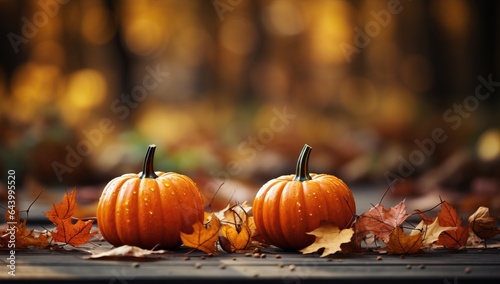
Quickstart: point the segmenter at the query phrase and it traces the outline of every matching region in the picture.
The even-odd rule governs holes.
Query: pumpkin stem
[[[141,180],[143,178],[152,178],[154,179],[158,177],[155,173],[153,166],[154,156],[156,145],[152,144],[148,146],[148,149],[145,158],[142,170],[142,174],[140,176]]]
[[[293,180],[296,181],[303,181],[310,180],[312,179],[308,171],[308,165],[310,153],[312,149],[309,145],[305,144],[301,152],[297,162],[296,171],[295,176]]]

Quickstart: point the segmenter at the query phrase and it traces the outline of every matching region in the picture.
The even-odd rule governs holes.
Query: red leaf
[[[367,211],[360,215],[354,226],[357,236],[362,238],[370,234],[373,234],[375,238],[387,243],[390,235],[394,230],[397,227],[403,223],[410,215],[406,213],[405,199],[397,205],[386,210],[382,205],[378,204]]]
[[[451,248],[456,249],[463,247],[467,244],[468,232],[468,225],[464,226],[466,227],[461,226],[462,221],[459,217],[455,209],[445,201],[441,205],[441,211],[437,213],[439,221],[439,225],[443,227],[457,227],[457,229],[453,231],[452,230],[443,232],[440,236],[436,244],[441,245],[447,248]]]

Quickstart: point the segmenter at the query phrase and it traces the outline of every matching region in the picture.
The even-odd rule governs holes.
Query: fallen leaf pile
[[[238,203],[232,206],[228,206],[224,209],[218,212],[212,213],[205,213],[205,223],[198,222],[193,225],[193,233],[189,234],[180,232],[182,241],[185,246],[200,250],[207,253],[216,255],[218,252],[217,244],[219,243],[222,249],[229,253],[248,251],[259,243],[258,236],[254,222],[253,217],[249,215],[251,207],[245,203],[240,204]]]
[[[0,248],[15,249],[35,247],[41,249],[46,248],[52,244],[58,244],[75,246],[79,246],[88,243],[91,237],[99,232],[95,231],[91,232],[93,220],[85,221],[78,220],[74,223],[72,218],[76,205],[75,197],[76,195],[76,188],[69,195],[66,191],[62,202],[53,206],[51,210],[45,213],[48,219],[56,225],[56,229],[39,231],[26,229],[27,218],[20,220],[19,210],[15,210],[14,221],[11,217],[8,210],[5,215],[5,218],[8,222],[8,228],[1,232],[0,239]],[[15,234],[15,238],[11,238],[11,234]]]
[[[409,225],[404,227],[405,220],[412,215],[406,212],[405,199],[398,204],[388,209],[384,208],[381,204],[377,204],[359,216],[351,228],[340,231],[338,227],[330,224],[323,224],[317,229],[309,233],[316,236],[315,243],[301,250],[302,253],[312,253],[324,248],[321,257],[338,252],[347,253],[351,250],[345,250],[342,245],[350,243],[358,244],[363,241],[368,244],[378,241],[386,244],[385,250],[392,254],[413,254],[422,252],[426,249],[436,249],[440,247],[451,249],[459,249],[469,246],[473,247],[483,240],[490,239],[500,233],[500,229],[495,227],[496,217],[490,216],[488,208],[480,207],[475,213],[470,216],[467,224],[463,225],[454,208],[445,201],[440,202],[441,211],[437,213],[437,217],[430,217],[421,211],[416,210],[421,219],[420,223],[413,227]]]
[[[393,254],[413,254],[443,248],[456,250],[469,247],[476,247],[484,242],[484,248],[487,241],[500,233],[500,228],[496,227],[497,218],[489,215],[488,207],[480,207],[465,222],[459,218],[456,210],[446,201],[439,202],[440,210],[434,218],[419,210],[412,214],[407,212],[404,199],[394,207],[386,208],[380,204],[374,205],[359,216],[350,228],[339,229],[336,225],[324,222],[316,229],[308,233],[316,237],[314,243],[299,251],[304,254],[319,252],[322,257],[337,253],[362,253],[370,250],[370,245],[375,243],[374,251],[383,250]],[[66,192],[61,203],[54,205],[45,215],[55,226],[54,230],[32,230],[26,228],[27,218],[22,220],[16,207],[14,216],[11,210],[7,210],[5,217],[8,225],[0,228],[0,249],[22,249],[26,248],[45,249],[54,245],[69,245],[75,247],[87,244],[98,231],[92,230],[93,220],[83,221],[72,217],[76,206],[76,189],[70,193]],[[184,246],[216,256],[222,250],[228,253],[243,253],[267,246],[260,237],[251,214],[251,206],[244,202],[230,205],[218,212],[205,212],[204,222],[193,223],[193,231],[189,234],[181,232],[181,238]],[[87,259],[114,259],[143,258],[152,254],[165,253],[166,251],[143,250],[137,247],[123,246],[91,256]],[[418,215],[421,221],[415,226],[406,221],[411,215]]]

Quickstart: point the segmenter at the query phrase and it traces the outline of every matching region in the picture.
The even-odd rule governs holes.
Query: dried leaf
[[[227,252],[234,252],[238,250],[244,250],[250,245],[251,241],[251,231],[247,223],[243,223],[239,230],[233,226],[229,224],[225,224],[221,226],[221,245],[223,249]]]
[[[135,246],[124,245],[101,253],[92,255],[85,258],[92,259],[115,259],[120,258],[124,259],[135,258],[145,258],[152,254],[162,254],[168,252],[164,250],[153,251],[151,250],[146,250]]]
[[[322,257],[341,251],[341,244],[350,242],[354,232],[353,228],[349,228],[341,230],[336,226],[332,224],[328,223],[322,223],[319,228],[307,233],[308,234],[316,236],[315,242],[309,246],[299,251],[305,254],[312,253],[324,248],[324,250],[321,256]]]
[[[406,235],[401,227],[397,227],[389,236],[389,241],[385,244],[387,244],[387,251],[392,254],[414,254],[420,252],[423,244],[422,242],[423,238],[423,234],[418,231],[413,235]]]
[[[8,223],[6,229],[0,233],[0,248],[28,248],[33,247],[42,249],[47,247],[50,243],[50,237],[48,236],[46,231],[41,232],[34,230],[26,229],[27,219],[21,220],[19,211],[16,208],[14,215],[11,215],[9,211],[6,212],[5,217]],[[12,243],[11,238],[10,238],[12,234],[15,235],[15,242]]]
[[[458,216],[457,212],[451,205],[444,201],[441,205],[441,211],[437,213],[439,220],[440,226],[447,227],[456,227],[456,230],[445,231],[440,235],[438,240],[435,244],[442,245],[447,248],[457,249],[466,246],[468,237],[468,223],[466,226],[462,226],[462,220]]]
[[[373,234],[375,238],[386,243],[389,241],[389,237],[396,227],[402,224],[410,215],[406,213],[405,199],[397,205],[386,210],[382,205],[378,204],[362,214],[358,218],[354,225],[355,231],[359,238],[363,238],[369,234]]]
[[[93,220],[85,221],[78,220],[77,222],[73,224],[72,217],[76,204],[75,198],[76,194],[76,189],[74,189],[69,195],[66,191],[62,202],[52,207],[51,211],[45,212],[45,214],[48,218],[51,221],[56,225],[56,229],[51,233],[54,241],[76,246],[82,245],[88,242],[93,235],[97,234],[97,231],[93,232],[90,232],[92,228]]]
[[[48,218],[51,221],[56,225],[58,221],[70,218],[73,216],[73,213],[76,206],[75,195],[76,197],[76,189],[72,189],[74,190],[69,194],[66,192],[64,196],[63,201],[57,205],[53,205],[52,210],[44,213]]]
[[[488,239],[492,238],[498,234],[500,234],[500,229],[494,226],[498,218],[493,216],[489,216],[489,208],[481,206],[477,210],[476,212],[469,217],[469,234],[472,233],[482,239]]]
[[[422,242],[424,246],[429,246],[438,240],[438,239],[442,232],[448,231],[451,230],[456,230],[456,227],[441,227],[439,224],[439,217],[436,217],[433,223],[428,225],[427,225],[425,220],[423,220],[416,226],[414,231],[409,235],[411,236],[416,235],[421,233],[423,236]]]
[[[56,231],[53,231],[52,234],[54,241],[58,242],[62,242],[73,246],[77,246],[82,245],[88,242],[93,235],[97,234],[97,231],[91,232],[90,231],[92,228],[93,220],[85,221],[86,222],[79,220],[73,225],[71,218],[58,221]]]
[[[203,224],[199,221],[193,224],[193,231],[191,234],[187,234],[181,231],[181,239],[184,245],[192,248],[200,250],[204,252],[213,254],[217,254],[217,248],[216,244],[218,239],[219,234],[219,230],[221,226],[220,220],[212,213],[208,217],[209,221],[205,224]]]
[[[227,223],[235,225],[235,226],[240,225],[244,222],[246,222],[249,217],[249,214],[252,208],[252,207],[248,205],[246,201],[240,204],[238,203],[234,205],[230,206],[229,205],[224,209],[220,211],[215,213],[218,219],[223,223]]]

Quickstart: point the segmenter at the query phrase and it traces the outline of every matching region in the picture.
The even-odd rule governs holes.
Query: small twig
[[[431,208],[426,210],[417,212],[411,214],[409,215],[414,215],[422,213],[425,213],[433,210],[442,204],[444,201],[441,200],[441,199],[440,197],[441,202]]]
[[[397,178],[391,182],[385,191],[378,204],[382,204],[382,202],[385,196],[389,190],[398,180],[398,178]]]
[[[207,212],[213,212],[211,207],[213,202],[214,202],[214,200],[221,188],[224,184],[224,182],[220,184],[220,185],[214,194],[212,198],[208,204],[208,205],[204,207],[207,209]],[[209,209],[211,210],[208,210]]]

